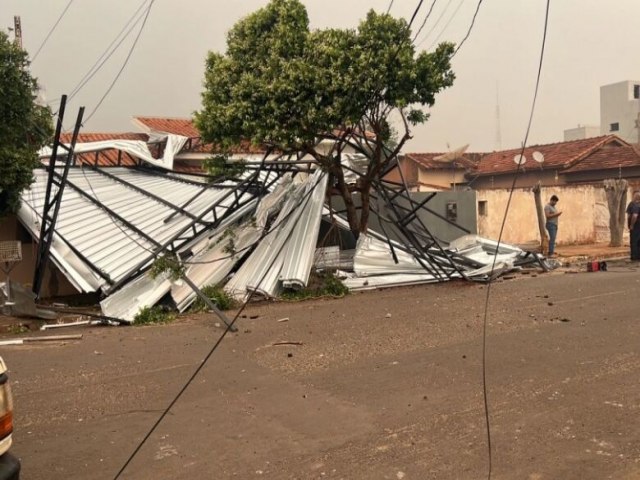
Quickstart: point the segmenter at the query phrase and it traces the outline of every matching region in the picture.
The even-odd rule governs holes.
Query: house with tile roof
[[[190,118],[134,117],[133,122],[143,132],[83,132],[78,135],[77,144],[104,142],[113,142],[113,146],[101,146],[89,152],[77,153],[74,157],[74,165],[87,165],[97,167],[113,167],[117,166],[132,167],[141,165],[142,161],[135,156],[117,147],[117,141],[132,141],[143,142],[155,158],[162,159],[167,141],[167,135],[176,135],[187,138],[185,143],[175,157],[172,170],[184,174],[203,174],[202,162],[216,152],[216,146],[202,142],[201,137]],[[243,143],[231,151],[233,157],[249,160],[261,160],[266,152],[264,148],[258,147],[248,142]],[[61,142],[69,143],[72,135],[64,132],[61,136]]]
[[[630,175],[639,179],[640,156],[635,148],[614,134],[592,138],[542,145],[535,145],[527,147],[524,152],[524,161],[518,164],[521,148],[488,153],[482,156],[475,169],[466,171],[467,184],[476,190],[512,187],[517,172],[516,188],[530,188],[540,182],[542,186],[558,186],[582,182],[601,182],[605,179],[621,177],[626,178]]]
[[[400,156],[398,160],[398,167],[390,172],[385,178],[395,182],[402,183],[403,176],[411,192],[417,192],[455,190],[457,186],[464,186],[467,182],[466,173],[475,169],[478,161],[482,154],[474,153],[467,153],[458,155],[452,158],[446,158],[449,154],[442,152],[430,153],[408,153]]]
[[[623,178],[627,180],[632,184],[636,185],[640,184],[640,148],[636,145],[631,144],[627,145],[621,145],[607,144],[598,149],[570,167],[562,171],[562,175],[568,184],[601,182],[605,178]]]

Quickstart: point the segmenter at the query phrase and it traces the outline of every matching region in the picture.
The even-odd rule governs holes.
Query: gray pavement
[[[482,317],[487,286],[460,282],[386,290],[307,302],[264,304],[250,307],[241,321],[239,332],[228,337],[121,478],[132,479],[486,479],[487,453],[482,393],[481,346]],[[638,298],[640,276],[634,265],[617,263],[607,272],[538,274],[497,282],[492,287],[488,333],[487,376],[492,427],[494,479],[640,479],[640,414]],[[6,347],[0,352],[10,367],[16,401],[15,453],[22,458],[25,479],[111,479],[220,334],[212,318],[197,315],[166,326],[75,329],[64,333],[84,333],[83,341],[54,345]],[[273,345],[284,341],[303,345]]]

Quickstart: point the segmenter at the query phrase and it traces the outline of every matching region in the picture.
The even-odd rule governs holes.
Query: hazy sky
[[[429,123],[414,130],[414,138],[405,151],[440,151],[470,143],[473,152],[497,149],[496,103],[499,90],[501,148],[518,147],[523,138],[531,104],[543,27],[545,0],[484,0],[470,39],[452,62],[457,77],[454,86],[438,96]],[[268,2],[261,0],[156,0],[135,52],[116,86],[95,115],[85,126],[85,131],[132,131],[131,117],[135,115],[184,117],[199,109],[204,60],[208,50],[224,51],[226,33],[236,20]],[[595,125],[599,124],[599,85],[640,78],[640,65],[638,61],[640,0],[553,0],[551,6],[547,48],[537,108],[529,144],[562,141],[563,130],[580,124]],[[45,89],[47,100],[51,101],[72,90],[141,5],[142,0],[75,0],[32,66],[33,72]],[[33,55],[69,0],[0,0],[0,28],[6,30],[13,25],[13,15],[21,15],[25,48]],[[469,25],[477,0],[436,0],[435,8],[419,39],[422,48],[430,48],[435,40],[460,41]],[[389,0],[306,0],[312,28],[356,26],[370,8],[383,12],[389,6]],[[119,70],[136,33],[137,27],[117,52],[71,102],[70,120],[81,104],[91,111]],[[408,17],[416,6],[416,0],[395,0],[391,14]],[[432,1],[426,0],[416,25],[421,22]]]

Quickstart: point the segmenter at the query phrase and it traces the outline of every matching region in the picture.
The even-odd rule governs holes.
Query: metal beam
[[[49,258],[51,246],[64,190],[66,185],[69,168],[73,160],[75,146],[84,114],[84,106],[79,109],[70,145],[66,148],[60,141],[67,98],[64,94],[61,99],[51,158],[49,158],[47,183],[42,216],[42,221],[37,249],[33,283],[32,290],[38,300],[40,297],[41,289]],[[62,176],[56,172],[56,165],[59,147],[68,152],[64,161]],[[52,196],[53,185],[57,186],[56,193]]]
[[[253,179],[258,178],[258,174],[256,173],[232,190],[229,190],[206,210],[197,216],[197,219],[185,226],[172,237],[159,246],[157,251],[144,257],[128,274],[114,284],[112,288],[115,290],[141,272],[152,261],[159,255],[167,251],[175,253],[182,247],[197,237],[205,231],[210,229],[212,230],[223,221],[224,221],[231,212],[241,208],[247,204],[255,200],[260,192],[254,192],[249,198],[244,195],[250,192],[254,187]],[[281,173],[267,184],[267,188],[273,184],[280,178]],[[208,215],[212,215],[213,221],[201,223]],[[221,204],[228,200],[233,195],[233,201],[229,206]]]

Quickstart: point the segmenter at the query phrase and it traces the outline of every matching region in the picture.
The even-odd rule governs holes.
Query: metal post
[[[238,330],[236,326],[231,324],[231,323],[224,313],[212,302],[210,298],[205,295],[185,274],[181,278],[207,306],[211,310],[225,323],[231,332],[235,332]]]
[[[20,16],[14,16],[14,29],[15,39],[15,43],[21,50],[23,47],[23,42],[22,35],[21,20]]]

